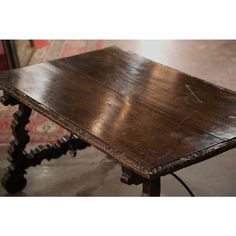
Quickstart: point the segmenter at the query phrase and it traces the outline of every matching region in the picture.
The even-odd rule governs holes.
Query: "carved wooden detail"
[[[13,120],[11,125],[12,133],[14,137],[13,141],[10,142],[10,145],[8,150],[10,165],[6,170],[4,175],[2,179],[2,184],[6,190],[10,193],[15,193],[22,190],[26,185],[27,181],[24,176],[26,173],[26,169],[32,166],[40,165],[43,159],[49,160],[58,158],[63,155],[65,155],[69,150],[72,156],[76,156],[76,151],[81,150],[91,145],[80,139],[75,135],[61,137],[54,145],[50,143],[45,145],[40,145],[28,153],[25,150],[26,145],[30,140],[26,126],[29,122],[29,118],[32,110],[27,106],[20,103],[13,98],[5,95],[6,96],[1,97],[0,100],[4,105],[12,105],[19,104],[18,110],[13,116]]]
[[[17,100],[10,96],[4,91],[3,94],[4,95],[0,97],[0,101],[3,105],[7,106],[8,105],[16,105],[20,103],[17,101]]]
[[[25,160],[24,167],[25,169],[31,166],[33,166],[40,165],[43,159],[44,160],[45,159],[49,161],[52,159],[56,159],[64,155],[69,151],[73,151],[85,149],[86,147],[90,146],[89,144],[83,141],[76,136],[74,135],[72,136],[65,136],[61,138],[54,144],[39,145],[39,146],[25,155]]]
[[[2,183],[6,190],[11,193],[17,192],[24,188],[27,182],[24,177],[25,169],[23,164],[25,159],[25,155],[24,150],[26,146],[30,139],[26,126],[29,122],[29,118],[32,110],[28,107],[22,104],[19,104],[19,108],[17,112],[13,116],[13,120],[11,125],[12,133],[14,137],[13,141],[11,142],[8,150],[9,158],[11,165],[7,168],[2,180]],[[4,100],[8,102],[6,103],[13,101],[11,98]]]
[[[163,166],[160,166],[157,168],[152,169],[153,176],[154,175],[163,176],[174,172],[190,165],[201,162],[226,151],[236,147],[236,138],[233,138],[227,141],[223,141],[220,143],[216,145],[211,146],[188,155],[178,159],[170,163]]]

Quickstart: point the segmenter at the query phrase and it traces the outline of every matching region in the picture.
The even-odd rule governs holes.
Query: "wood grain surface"
[[[116,47],[111,47],[80,55],[3,72],[0,73],[0,85],[3,90],[20,101],[56,122],[79,137],[112,157],[128,168],[148,179],[156,178],[211,157],[232,148],[236,147],[236,93],[231,91],[211,84],[127,51],[122,50]]]

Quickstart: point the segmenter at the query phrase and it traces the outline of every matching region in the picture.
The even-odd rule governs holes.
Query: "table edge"
[[[174,161],[171,162],[162,166],[157,167],[150,170],[150,174],[154,176],[155,177],[160,176],[164,176],[171,173],[192,165],[203,161],[211,158],[231,149],[236,148],[236,137],[229,139],[213,145],[211,145],[203,149],[194,152],[179,158]]]

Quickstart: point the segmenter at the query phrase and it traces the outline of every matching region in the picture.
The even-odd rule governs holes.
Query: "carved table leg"
[[[32,166],[40,165],[43,160],[47,159],[48,161],[52,159],[56,159],[64,155],[69,151],[75,156],[77,150],[82,150],[91,145],[90,144],[82,140],[75,135],[67,136],[67,135],[57,140],[55,144],[50,143],[45,145],[40,145],[33,150],[31,150],[28,154],[25,150],[25,148],[30,139],[27,128],[25,127],[29,122],[29,118],[31,114],[31,109],[25,105],[19,103],[19,108],[17,112],[13,115],[13,121],[11,125],[12,132],[14,136],[14,140],[10,144],[8,152],[11,165],[7,168],[2,180],[2,184],[5,189],[10,193],[15,193],[22,190],[26,185],[27,182],[24,176],[26,173],[26,169]],[[7,95],[0,98],[0,101],[5,105],[15,105],[19,102]]]
[[[5,189],[10,193],[15,193],[22,190],[26,185],[27,182],[24,176],[26,173],[26,169],[32,166],[40,165],[43,160],[45,159],[49,160],[58,158],[70,151],[71,155],[76,157],[76,151],[85,149],[85,148],[90,146],[90,144],[82,140],[75,135],[71,134],[71,136],[65,136],[57,140],[55,144],[50,143],[45,145],[40,145],[33,150],[31,150],[28,154],[25,150],[25,148],[30,139],[28,134],[28,130],[25,126],[29,123],[29,119],[32,109],[22,104],[15,99],[4,92],[4,96],[0,97],[0,101],[5,105],[14,105],[19,104],[19,108],[17,112],[13,115],[13,121],[11,125],[12,132],[14,139],[10,144],[8,151],[9,156],[9,160],[12,164],[7,168],[2,180],[2,184]]]
[[[161,188],[161,183],[160,178],[158,178],[154,180],[145,180],[143,181],[143,185],[142,196],[160,196]]]
[[[28,107],[22,104],[19,104],[19,108],[17,112],[13,116],[13,120],[11,126],[12,132],[14,139],[10,144],[8,151],[9,156],[9,160],[12,164],[7,168],[2,180],[2,184],[6,190],[10,193],[14,193],[22,190],[25,186],[27,181],[24,177],[25,171],[24,163],[25,161],[25,157],[24,150],[26,146],[30,139],[28,134],[28,130],[25,126],[29,123],[29,118],[31,114],[31,108]]]

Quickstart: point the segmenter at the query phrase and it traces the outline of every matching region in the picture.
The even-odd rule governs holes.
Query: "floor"
[[[74,158],[67,155],[58,160],[54,160],[50,162],[44,161],[41,166],[29,169],[27,174],[28,184],[24,190],[16,195],[23,196],[140,196],[141,192],[141,186],[127,186],[119,181],[120,173],[120,166],[114,161],[108,158],[98,151],[93,148],[88,148],[82,151]],[[104,41],[104,47],[112,45],[116,45],[131,50],[161,63],[172,67],[230,89],[236,91],[236,41],[125,41]],[[197,196],[236,196],[236,148],[204,162],[200,163],[177,172],[177,173],[189,186]],[[171,176],[166,176],[162,178],[162,196],[187,196],[186,190]],[[3,174],[3,170],[8,164],[6,160],[7,145],[0,145],[0,178]],[[8,195],[2,187],[0,187],[0,195],[4,196]],[[29,148],[33,148],[32,144]]]

